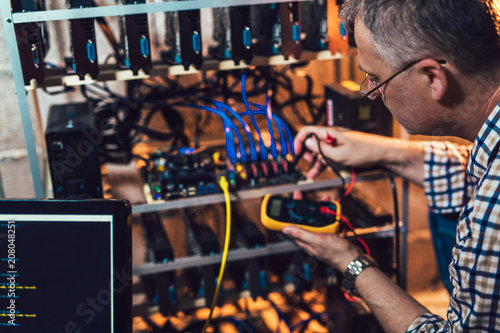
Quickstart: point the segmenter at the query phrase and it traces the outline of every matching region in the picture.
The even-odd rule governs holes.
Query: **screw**
[[[10,23],[13,21],[9,18],[8,17],[6,21],[8,22],[6,23]]]

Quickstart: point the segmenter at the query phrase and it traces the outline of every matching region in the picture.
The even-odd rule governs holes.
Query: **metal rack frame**
[[[165,263],[147,263],[134,266],[134,275],[143,275],[154,274],[188,268],[198,267],[216,264],[220,263],[223,254],[216,254],[209,256],[196,255],[180,258],[174,261]],[[230,262],[291,252],[300,250],[300,247],[293,242],[287,240],[285,241],[270,243],[263,247],[253,249],[241,248],[229,250],[228,255],[227,262]],[[369,228],[365,230],[359,230],[355,233],[368,237],[372,236],[388,238],[394,236],[394,228],[390,225],[385,226]],[[347,237],[353,237],[352,233],[348,233]]]
[[[231,201],[245,200],[250,199],[261,198],[268,194],[275,194],[290,193],[297,190],[306,191],[328,188],[339,187],[343,185],[339,177],[325,180],[315,181],[308,180],[295,183],[263,187],[243,190],[230,194]],[[163,210],[184,208],[196,206],[201,206],[225,202],[223,193],[217,194],[201,196],[169,201],[165,201],[161,200],[140,205],[133,206],[133,213],[143,213]],[[371,174],[363,175],[357,177],[357,182],[362,182],[381,179],[384,176],[380,173],[375,173]],[[352,178],[345,178],[346,182],[350,182]]]

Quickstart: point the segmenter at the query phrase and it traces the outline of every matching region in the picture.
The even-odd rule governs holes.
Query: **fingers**
[[[328,140],[331,142],[327,142],[319,137],[310,137],[305,140],[304,145],[311,154],[317,156],[325,157],[335,161],[339,158],[339,150],[342,150],[342,146],[337,146],[338,140],[329,134],[330,133],[325,132],[325,136],[328,136]]]
[[[316,154],[320,153],[319,152],[318,145],[318,141],[316,136],[314,136],[306,139],[304,143],[305,147],[310,151]],[[318,138],[319,140],[319,137]]]
[[[321,244],[321,239],[323,234],[319,234],[307,231],[307,230],[297,227],[292,227],[288,226],[284,228],[283,228],[282,232],[287,235],[297,240],[307,244]]]
[[[287,235],[299,246],[310,255],[326,262],[336,268],[344,272],[348,264],[354,258],[361,254],[361,250],[347,240],[341,237],[337,234],[328,234],[324,233],[320,234],[307,231],[298,227],[287,226],[281,231]]]
[[[303,198],[302,192],[298,191],[294,191],[293,194],[293,199],[296,200],[302,200]]]
[[[288,236],[307,253],[320,259],[330,262],[332,261],[331,256],[337,252],[332,245],[340,243],[336,240],[341,238],[339,236],[334,234],[318,233],[313,233],[299,227],[286,226],[288,227],[283,228],[282,232]]]
[[[309,179],[314,179],[323,171],[325,167],[323,163],[320,161],[316,161],[313,166],[306,174],[306,178]]]
[[[297,155],[301,153],[303,149],[303,143],[310,134],[313,133],[317,135],[320,140],[324,139],[326,136],[327,127],[311,126],[307,126],[305,127],[304,127],[299,131],[295,137],[294,142],[295,152]]]
[[[295,150],[297,158],[301,157],[314,166],[306,174],[307,179],[315,179],[325,168],[325,164],[318,160],[318,155],[324,155],[325,158],[342,163],[345,159],[345,154],[348,153],[343,145],[345,138],[341,131],[342,129],[313,126],[306,126],[299,131],[296,136],[294,142]]]
[[[317,155],[313,153],[309,152],[305,152],[302,158],[308,162],[308,163],[313,164],[316,160]]]
[[[304,242],[299,239],[294,239],[294,242],[304,251],[309,255],[314,256],[316,256],[316,254],[313,247],[309,244]]]
[[[329,202],[331,202],[332,201],[331,196],[327,195],[325,195],[321,197],[320,201]]]

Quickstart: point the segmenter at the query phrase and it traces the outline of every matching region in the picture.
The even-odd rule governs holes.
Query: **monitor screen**
[[[130,232],[130,203],[122,201],[94,200],[84,201],[57,201],[53,200],[19,201],[0,200],[0,325],[3,331],[52,333],[81,332],[110,333],[131,331],[131,255]]]

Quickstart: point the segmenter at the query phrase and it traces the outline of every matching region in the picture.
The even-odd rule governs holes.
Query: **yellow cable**
[[[209,315],[207,319],[203,328],[202,333],[205,333],[210,323],[217,300],[224,273],[226,263],[228,254],[230,240],[231,226],[231,207],[229,191],[229,185],[225,177],[221,175],[219,182],[220,187],[224,193],[224,195],[226,206],[226,227],[225,240],[222,259],[215,292],[211,306]]]

